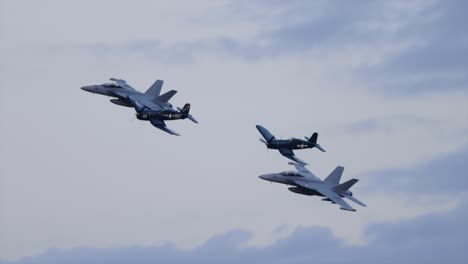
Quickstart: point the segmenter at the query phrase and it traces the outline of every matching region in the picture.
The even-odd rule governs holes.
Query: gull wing
[[[307,165],[307,163],[296,157],[294,153],[291,149],[285,148],[279,148],[279,152],[285,157],[289,159],[302,164]]]
[[[350,211],[357,211],[353,208],[341,198],[341,196],[335,192],[329,189],[321,188],[323,189],[317,189],[317,191],[321,193],[323,195],[328,198],[335,203],[341,206],[340,209]]]
[[[153,126],[166,132],[172,135],[179,136],[181,136],[178,133],[166,127],[166,125],[164,121],[156,119],[151,119],[150,122]]]
[[[139,94],[135,94],[129,95],[125,93],[121,92],[113,92],[120,96],[124,99],[129,101],[134,106],[136,101],[139,105],[151,110],[159,110],[164,108],[162,107],[157,104],[149,97],[145,95]]]
[[[174,90],[171,90],[161,95],[154,99],[155,101],[164,103],[168,103],[168,101],[178,92]]]

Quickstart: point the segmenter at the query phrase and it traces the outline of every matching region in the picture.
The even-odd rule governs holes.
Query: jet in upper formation
[[[174,90],[171,90],[161,95],[161,89],[163,84],[163,80],[158,80],[144,93],[139,92],[129,85],[124,80],[112,78],[109,79],[114,82],[97,85],[93,85],[81,87],[82,90],[93,93],[110,96],[116,98],[109,100],[113,103],[121,106],[132,107],[136,110],[136,119],[149,121],[154,126],[170,134],[179,136],[179,134],[167,127],[164,121],[168,120],[189,119],[195,123],[199,123],[189,112],[190,108],[190,104],[186,104],[182,109],[178,108],[176,110],[168,101],[178,92]]]
[[[325,197],[321,200],[331,202],[340,205],[340,209],[350,211],[356,211],[342,198],[346,198],[362,206],[366,207],[366,205],[354,197],[352,192],[348,190],[359,180],[353,179],[340,184],[340,181],[344,168],[339,166],[323,181],[307,169],[304,164],[290,162],[289,165],[294,165],[297,171],[287,171],[279,173],[267,174],[259,176],[259,178],[269,181],[294,186],[287,189],[292,192],[300,194],[312,196],[315,195]]]
[[[295,156],[293,150],[296,149],[317,148],[323,152],[325,151],[317,142],[318,134],[314,132],[311,138],[304,137],[306,140],[299,139],[295,138],[287,139],[277,139],[265,128],[258,124],[256,127],[264,139],[259,140],[264,143],[269,149],[278,149],[281,154],[282,155],[289,159],[302,164],[306,165],[308,164]]]

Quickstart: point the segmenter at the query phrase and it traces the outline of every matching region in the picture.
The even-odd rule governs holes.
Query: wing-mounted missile
[[[114,78],[113,77],[109,79],[112,81],[114,81],[118,83],[120,82],[121,83],[126,83],[126,81],[122,79]]]

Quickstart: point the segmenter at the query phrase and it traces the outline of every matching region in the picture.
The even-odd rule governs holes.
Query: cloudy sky
[[[262,263],[359,262],[366,263],[417,263],[464,262],[468,257],[468,43],[466,1],[157,1],[64,1],[0,0],[1,53],[0,68],[0,116],[1,120],[0,177],[0,263]],[[261,174],[291,169],[284,157],[260,144],[255,124],[262,124],[279,137],[304,137],[318,131],[320,144],[328,150],[324,154],[314,149],[297,152],[298,156],[308,162],[310,170],[324,178],[338,165],[345,166],[343,179],[360,178],[351,191],[369,206],[351,214],[317,198],[292,194],[285,186],[268,183],[257,178]],[[133,110],[111,104],[106,97],[90,94],[80,90],[81,86],[106,82],[111,77],[122,78],[143,92],[157,79],[165,80],[163,91],[172,89],[180,91],[171,101],[174,105],[192,104],[191,113],[201,122],[197,125],[187,121],[170,122],[168,126],[180,133],[181,137],[170,136],[135,118]]]

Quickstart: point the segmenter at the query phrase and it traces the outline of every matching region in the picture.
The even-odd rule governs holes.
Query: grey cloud
[[[83,263],[226,263],[308,263],[314,262],[325,263],[461,263],[468,261],[468,253],[465,249],[468,245],[468,233],[466,227],[466,220],[468,216],[468,205],[466,201],[455,210],[447,213],[436,213],[409,220],[396,223],[384,223],[371,226],[366,230],[366,234],[369,239],[369,244],[362,246],[351,246],[334,237],[328,229],[319,227],[299,228],[288,237],[280,240],[270,246],[263,248],[246,248],[241,246],[250,238],[249,232],[238,230],[214,237],[201,246],[192,250],[179,250],[170,244],[156,247],[100,248],[80,248],[69,250],[52,249],[38,256],[24,258],[18,261],[11,262],[3,261],[2,264]]]
[[[182,41],[169,45],[164,45],[164,41],[160,39],[154,39],[136,40],[124,43],[99,43],[83,45],[82,48],[97,55],[109,55],[117,53],[144,54],[151,57],[155,56],[176,60],[181,57],[187,57],[191,58],[202,53],[214,53],[240,57],[249,60],[254,60],[279,56],[291,53],[297,54],[309,49],[316,48],[320,49],[341,46],[345,40],[356,42],[358,37],[363,37],[364,32],[356,29],[355,25],[366,18],[365,14],[373,14],[381,7],[372,1],[350,2],[302,1],[282,2],[260,1],[252,3],[239,1],[231,3],[229,7],[230,12],[235,15],[236,21],[246,19],[259,24],[263,20],[267,23],[280,24],[276,30],[264,29],[255,36],[246,40],[239,40],[229,34],[229,32],[208,38],[188,41]],[[300,21],[294,22],[294,17],[304,17]],[[212,18],[199,18],[198,20],[208,19],[213,24]],[[270,10],[277,10],[276,14],[271,14]],[[207,25],[199,21],[202,26]]]
[[[122,44],[111,44],[101,43],[84,46],[84,49],[97,55],[114,55],[118,53],[128,53],[134,55],[143,55],[150,59],[156,59],[169,63],[191,63],[198,57],[208,54],[219,56],[234,56],[249,60],[268,59],[291,54],[302,54],[306,51],[313,51],[317,54],[339,54],[344,49],[369,50],[390,45],[394,46],[412,44],[400,51],[388,56],[380,63],[364,63],[349,70],[362,79],[371,90],[388,95],[409,95],[430,92],[445,92],[449,90],[466,90],[468,79],[468,33],[463,25],[468,24],[468,19],[463,12],[467,7],[466,1],[454,1],[438,1],[431,5],[426,3],[422,8],[397,8],[385,2],[365,1],[354,2],[332,1],[294,1],[290,3],[257,1],[254,5],[243,2],[234,2],[228,7],[237,20],[247,19],[256,24],[273,24],[277,27],[265,27],[256,35],[248,39],[240,40],[226,32],[211,37],[188,41],[182,41],[170,45],[159,39],[137,40]],[[213,23],[213,17],[208,19]]]
[[[436,158],[419,165],[413,168],[390,169],[371,172],[361,175],[363,179],[363,188],[371,188],[375,190],[375,186],[381,186],[381,189],[396,191],[407,191],[423,193],[437,193],[446,192],[454,194],[457,192],[463,192],[468,190],[468,179],[465,174],[468,170],[468,146],[463,146],[458,152],[443,154]]]
[[[468,18],[464,12],[468,7],[467,1],[441,1],[426,10],[412,23],[401,29],[394,37],[394,43],[407,39],[418,39],[419,43],[411,48],[393,56],[386,62],[380,65],[372,65],[372,67],[359,69],[358,73],[369,78],[376,85],[383,84],[379,81],[383,79],[389,80],[380,89],[388,94],[398,94],[402,93],[407,95],[416,94],[426,91],[466,90],[468,81],[468,32],[463,25],[468,24]],[[427,22],[423,20],[432,17],[436,18]]]
[[[276,19],[286,21],[290,18],[310,13],[314,14],[314,8],[319,8],[323,15],[311,15],[308,20],[292,24],[285,23],[277,30],[261,34],[253,43],[269,43],[260,48],[254,44],[248,49],[255,50],[258,57],[265,56],[275,56],[291,53],[301,53],[308,50],[320,51],[322,53],[338,53],[345,48],[359,49],[360,48],[369,49],[389,44],[396,46],[400,44],[416,42],[407,48],[390,56],[381,63],[366,63],[353,69],[354,73],[363,78],[371,89],[390,95],[407,95],[438,91],[443,92],[450,90],[466,90],[468,79],[468,32],[463,25],[468,24],[468,19],[463,10],[468,9],[466,1],[441,1],[413,12],[388,8],[384,2],[363,1],[355,2],[329,2],[313,6],[306,1],[297,8],[283,14]],[[403,25],[396,29],[384,29],[394,23],[400,23],[399,18],[403,17]],[[387,22],[382,18],[390,14],[399,17]],[[384,27],[367,27],[362,25],[372,25],[376,21]]]
[[[397,115],[393,116],[386,116],[374,118],[369,118],[365,119],[352,123],[342,126],[336,129],[345,133],[359,134],[363,133],[384,132],[392,132],[395,128],[395,126],[420,124],[421,125],[441,125],[440,121],[427,119],[415,116],[407,115]]]

